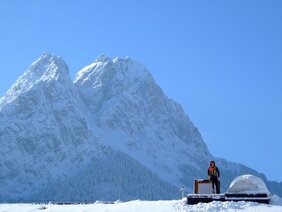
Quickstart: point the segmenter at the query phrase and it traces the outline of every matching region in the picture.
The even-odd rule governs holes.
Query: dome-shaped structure
[[[261,178],[251,175],[243,175],[234,179],[230,185],[229,190],[228,188],[228,193],[237,193],[254,194],[265,193],[269,195],[270,193],[267,188],[264,182]]]

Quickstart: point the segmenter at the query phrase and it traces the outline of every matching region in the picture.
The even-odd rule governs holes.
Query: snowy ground
[[[202,203],[195,205],[186,205],[185,199],[181,200],[161,201],[142,201],[138,200],[127,202],[120,202],[112,204],[95,203],[91,204],[73,205],[64,205],[42,204],[0,204],[0,212],[7,212],[11,211],[16,212],[28,212],[39,211],[54,212],[58,211],[63,212],[86,212],[90,211],[101,212],[112,212],[110,211],[119,212],[151,212],[149,211],[158,212],[171,212],[178,211],[176,212],[197,211],[257,211],[262,211],[260,212],[269,211],[273,211],[282,212],[282,199],[276,197],[271,205],[260,204],[256,203],[238,202],[222,202]]]

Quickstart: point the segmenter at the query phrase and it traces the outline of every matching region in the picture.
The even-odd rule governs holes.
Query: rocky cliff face
[[[60,59],[45,53],[44,55],[32,64],[26,72],[17,81],[0,101],[0,126],[1,158],[0,167],[1,187],[0,194],[3,200],[26,198],[36,190],[39,190],[44,184],[52,182],[59,176],[72,172],[75,168],[74,166],[79,163],[80,155],[88,149],[82,149],[82,144],[89,140],[91,134],[85,117],[83,104],[75,87],[69,78],[67,65]]]
[[[70,79],[67,66],[61,58],[46,53],[33,63],[0,100],[0,201],[84,201],[125,199],[165,199],[179,197],[178,188],[184,186],[191,190],[193,178],[205,178],[208,161],[214,158],[209,152],[199,132],[180,106],[164,94],[145,66],[129,58],[117,58],[113,60],[105,56],[98,57],[95,61],[78,72],[74,83]],[[218,160],[223,174],[223,187],[227,186],[234,177],[242,173],[259,174],[248,168],[238,164],[232,164],[222,160]],[[270,186],[277,187],[274,182]]]
[[[107,144],[113,146],[121,151],[125,152],[145,165],[155,171],[167,180],[176,185],[181,185],[180,179],[182,175],[181,170],[179,166],[186,163],[198,167],[198,161],[208,161],[211,156],[200,134],[183,110],[180,106],[164,94],[144,65],[141,64],[129,58],[117,58],[113,60],[104,56],[98,58],[95,62],[78,72],[75,82],[75,84],[79,90],[83,100],[93,116],[98,126],[109,131],[118,133],[120,136],[115,142],[111,141]]]

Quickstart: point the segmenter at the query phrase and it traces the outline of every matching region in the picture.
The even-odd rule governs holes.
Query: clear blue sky
[[[282,75],[282,0],[238,0],[234,1],[218,0],[181,0],[162,0],[158,1],[146,0],[118,0],[92,1],[54,0],[2,0],[0,6],[0,58],[1,64],[0,93],[1,97],[6,91],[34,60],[46,51],[63,57],[69,66],[72,79],[78,70],[92,62],[99,55],[106,54],[112,57],[128,55],[146,65],[166,94],[180,103],[202,134],[212,154],[233,161],[240,162],[265,173],[269,179],[282,181]]]

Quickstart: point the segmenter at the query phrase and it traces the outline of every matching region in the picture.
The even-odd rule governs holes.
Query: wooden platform
[[[187,203],[191,205],[193,204],[204,203],[208,203],[214,201],[242,201],[255,202],[268,204],[270,203],[270,199],[268,195],[266,193],[256,194],[236,194],[227,193],[223,194],[188,194],[187,197]]]
[[[270,203],[270,199],[268,195],[266,193],[250,194],[239,194],[225,193],[225,200],[228,201],[244,201],[255,202],[268,204]]]
[[[188,194],[187,197],[187,203],[191,205],[193,204],[204,203],[208,203],[214,201],[225,201],[225,195],[223,194]]]

